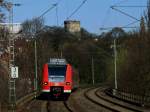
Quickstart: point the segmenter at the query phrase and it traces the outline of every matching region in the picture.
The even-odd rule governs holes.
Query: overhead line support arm
[[[140,20],[130,15],[129,14],[118,9],[113,6],[111,6],[112,9],[125,15],[135,20],[140,21]]]

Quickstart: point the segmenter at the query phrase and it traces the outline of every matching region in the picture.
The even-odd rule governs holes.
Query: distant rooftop
[[[19,33],[19,32],[21,29],[21,23],[12,23],[14,24],[8,23],[0,23],[0,26],[6,28],[12,33]],[[10,30],[10,26],[13,25],[13,31],[12,28]]]
[[[78,20],[66,20],[64,21],[75,22],[81,22]]]

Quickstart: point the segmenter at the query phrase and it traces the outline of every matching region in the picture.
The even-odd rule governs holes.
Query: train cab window
[[[58,65],[60,66],[50,66],[48,67],[49,79],[50,82],[63,82],[65,80],[66,70],[66,65],[60,65],[62,66]]]

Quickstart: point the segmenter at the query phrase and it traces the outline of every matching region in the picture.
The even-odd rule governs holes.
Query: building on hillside
[[[72,33],[79,33],[81,29],[80,26],[80,21],[72,20],[67,20],[65,21],[64,22],[64,26],[66,31],[68,31]]]
[[[0,27],[6,29],[11,33],[16,34],[20,32],[21,30],[21,23],[13,23],[13,30],[12,28],[12,24],[10,23],[0,23]]]

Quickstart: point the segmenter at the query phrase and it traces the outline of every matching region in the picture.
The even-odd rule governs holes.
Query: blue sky
[[[90,32],[94,33],[98,33],[102,32],[98,29],[101,27],[106,27],[123,26],[134,21],[136,21],[122,14],[111,9],[110,6],[115,4],[122,5],[147,5],[147,0],[87,0],[87,1],[75,15],[70,18],[71,19],[76,20],[80,20],[81,22],[81,26]],[[26,20],[27,19],[31,19],[34,17],[40,16],[41,14],[55,3],[59,1],[60,1],[59,5],[58,6],[58,17],[59,25],[61,26],[64,20],[84,1],[82,0],[13,0],[15,4],[16,3],[20,3],[23,5],[19,7],[14,7],[14,22],[22,22]],[[119,10],[121,10],[139,19],[143,15],[143,11],[147,9],[143,7],[144,8],[119,8]],[[47,13],[44,17],[45,21],[45,24],[50,25],[52,26],[57,25],[56,16],[56,8]],[[137,25],[140,23],[132,25],[133,26],[139,26]]]

